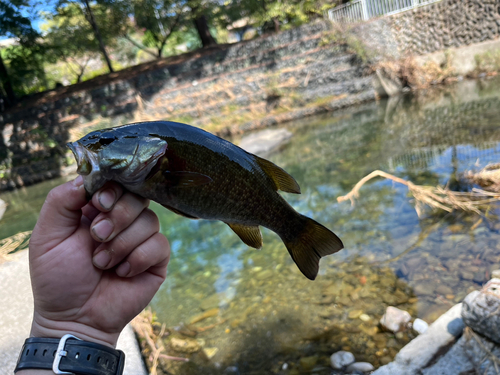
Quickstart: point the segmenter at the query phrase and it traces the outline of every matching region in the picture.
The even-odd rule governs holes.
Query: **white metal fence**
[[[355,22],[386,15],[392,15],[437,2],[442,0],[357,0],[349,3],[338,6],[328,11],[328,15],[329,19],[335,22],[347,23],[348,22]]]

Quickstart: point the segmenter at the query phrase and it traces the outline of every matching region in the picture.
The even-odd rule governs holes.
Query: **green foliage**
[[[231,23],[242,18],[247,17],[253,21],[253,25],[258,28],[263,32],[280,29],[286,29],[304,24],[322,16],[325,11],[335,6],[337,3],[330,0],[294,0],[290,1],[276,0],[233,0],[227,4],[227,9],[223,10],[226,14],[225,19]]]
[[[183,11],[183,3],[172,0],[134,0],[133,3],[134,18],[137,26],[145,31],[144,33],[143,44],[147,47],[152,47],[156,49],[158,57],[161,57],[163,50],[167,41],[172,35],[172,33],[180,28],[186,20]]]
[[[17,96],[21,96],[42,91],[48,89],[51,82],[48,81],[44,70],[45,56],[45,47],[35,44],[30,46],[19,45],[15,45],[7,48],[2,51],[2,56],[7,64],[10,75],[10,80]]]
[[[496,50],[492,51],[488,51],[474,56],[475,61],[476,65],[476,70],[478,73],[493,72],[500,71],[500,50]]]

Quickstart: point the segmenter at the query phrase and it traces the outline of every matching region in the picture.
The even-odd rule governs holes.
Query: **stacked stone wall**
[[[455,47],[459,47],[497,38],[500,34],[500,0],[443,0],[440,2],[386,18],[390,26],[392,35],[398,46],[400,53],[404,55],[409,54],[419,55]]]

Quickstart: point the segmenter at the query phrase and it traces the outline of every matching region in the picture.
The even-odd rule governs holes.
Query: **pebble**
[[[413,323],[413,330],[414,330],[420,334],[422,334],[427,330],[429,326],[428,323],[423,320],[417,317]]]
[[[442,284],[441,284],[436,288],[436,292],[439,294],[444,295],[450,295],[454,293],[453,289],[446,285]]]
[[[367,322],[371,320],[371,317],[368,315],[363,313],[363,315],[362,313],[359,317],[359,319],[365,322]]]
[[[337,369],[341,369],[353,363],[354,363],[355,359],[354,355],[351,353],[347,351],[339,351],[331,355],[330,360],[330,361],[332,368]]]
[[[356,319],[360,317],[363,313],[363,311],[361,310],[353,310],[348,313],[348,318],[351,319]]]
[[[214,347],[205,347],[207,348],[203,348],[203,352],[207,358],[209,360],[213,358],[218,351],[218,348]]]
[[[392,306],[388,306],[385,313],[380,320],[380,324],[385,328],[393,332],[397,332],[405,329],[406,324],[411,321],[411,317],[409,313],[405,311]]]
[[[465,280],[469,280],[469,281],[473,280],[474,276],[475,275],[471,272],[466,271],[462,271],[461,273],[460,271],[460,277]]]
[[[500,278],[500,269],[495,269],[497,270],[493,270],[491,273],[491,277],[494,278]]]
[[[195,340],[191,339],[185,339],[175,338],[175,337],[171,339],[170,344],[172,348],[173,349],[180,352],[187,353],[193,353],[198,351],[201,349],[201,345]]]
[[[433,295],[434,293],[435,288],[435,284],[431,281],[426,280],[419,283],[413,288],[416,295]]]
[[[374,370],[374,366],[370,363],[366,362],[356,362],[349,365],[346,370],[347,373],[361,372],[366,373]]]
[[[318,356],[311,356],[307,357],[304,357],[300,358],[300,365],[303,370],[308,372],[312,370],[316,364],[318,360]]]

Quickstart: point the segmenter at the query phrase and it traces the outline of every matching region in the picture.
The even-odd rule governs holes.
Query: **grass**
[[[476,73],[480,74],[481,73],[488,73],[500,71],[500,50],[496,50],[492,51],[488,51],[474,56],[476,65]]]

